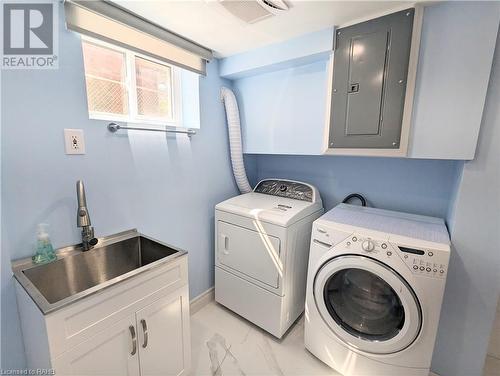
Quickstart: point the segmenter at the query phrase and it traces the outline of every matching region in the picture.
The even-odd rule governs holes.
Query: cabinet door
[[[86,341],[75,347],[52,361],[52,364],[58,376],[67,376],[71,375],[78,376],[139,376],[139,361],[138,356],[139,348],[139,344],[137,340],[137,331],[135,327],[135,314],[119,321],[115,324]]]
[[[329,142],[329,148],[378,148],[399,149],[400,142],[412,33],[414,8],[402,11],[337,30],[333,72],[333,85]]]
[[[411,158],[454,159],[474,159],[491,72],[497,74],[491,70],[499,26],[500,14],[500,1],[476,2],[449,1],[426,6],[423,20],[417,78],[413,108],[412,133],[410,140],[409,154]],[[497,106],[490,103],[491,108]]]
[[[136,313],[139,342],[141,376],[168,376],[187,375],[190,364],[190,340],[188,287],[186,286],[172,294],[162,298]]]

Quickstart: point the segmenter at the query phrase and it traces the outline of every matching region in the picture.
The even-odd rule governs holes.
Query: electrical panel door
[[[412,34],[414,9],[413,8],[343,28],[337,29],[334,57],[332,103],[329,139],[329,148],[399,148]]]

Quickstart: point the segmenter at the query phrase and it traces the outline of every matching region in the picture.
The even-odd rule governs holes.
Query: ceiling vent
[[[285,2],[281,0],[219,0],[221,5],[232,14],[246,23],[254,23],[275,15],[279,14],[288,10],[289,8]]]

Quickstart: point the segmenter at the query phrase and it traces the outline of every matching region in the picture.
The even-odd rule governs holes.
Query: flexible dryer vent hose
[[[228,129],[230,149],[230,154],[234,177],[238,187],[241,193],[247,193],[252,191],[252,190],[247,177],[243,160],[241,132],[239,113],[237,102],[233,91],[228,88],[222,86],[221,91],[221,98],[224,103],[226,113]]]

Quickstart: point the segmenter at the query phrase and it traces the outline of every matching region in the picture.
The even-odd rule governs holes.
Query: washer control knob
[[[424,266],[420,266],[420,270],[423,271],[425,270],[425,267]]]
[[[368,239],[362,242],[362,248],[364,251],[371,252],[375,249],[375,244],[372,240]]]
[[[417,265],[413,265],[413,269],[417,270],[418,268],[418,266]]]
[[[427,267],[426,270],[427,272],[431,272],[431,268],[429,267]]]
[[[381,249],[386,249],[387,248],[387,244],[386,243],[382,243],[381,247],[383,248]]]

